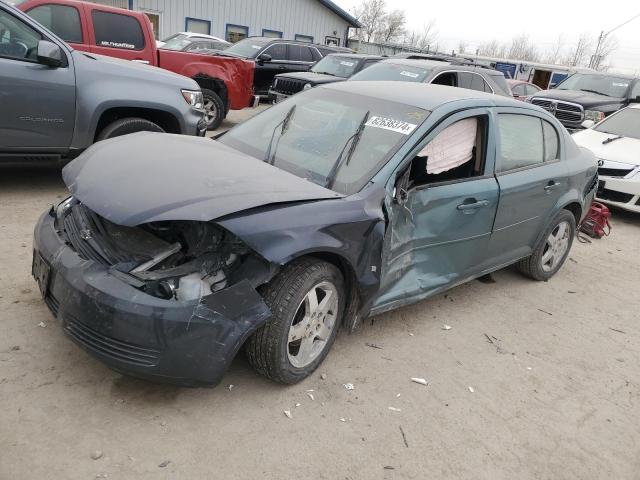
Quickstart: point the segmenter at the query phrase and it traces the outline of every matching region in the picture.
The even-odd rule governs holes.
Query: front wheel
[[[202,89],[204,105],[203,106],[205,113],[204,117],[207,126],[207,130],[214,130],[218,128],[226,116],[226,111],[224,103],[217,93],[208,89]]]
[[[265,325],[255,332],[245,345],[245,352],[250,363],[258,372],[275,381],[290,384],[298,382],[309,376],[320,364],[326,356],[334,341],[340,324],[345,303],[344,282],[341,272],[333,265],[320,260],[307,258],[294,262],[285,268],[262,292],[265,301],[272,311],[272,316]]]
[[[518,270],[530,278],[541,281],[545,281],[551,278],[561,267],[564,263],[570,251],[575,234],[576,226],[576,221],[574,215],[570,212],[566,210],[561,210],[554,218],[545,231],[540,242],[533,252],[531,256],[520,261],[517,265]]]
[[[157,124],[142,118],[131,117],[117,120],[106,126],[97,136],[96,141],[99,141],[133,133],[145,131],[164,133],[164,130]]]

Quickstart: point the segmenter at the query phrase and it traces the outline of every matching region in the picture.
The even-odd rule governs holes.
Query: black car
[[[239,42],[225,50],[222,54],[255,60],[256,64],[254,79],[254,90],[257,95],[267,95],[276,75],[282,73],[307,71],[318,61],[328,54],[340,52],[352,52],[346,48],[333,46],[319,45],[303,42],[262,37],[250,37]]]
[[[526,101],[539,106],[549,111],[570,131],[580,130],[601,121],[607,116],[632,103],[640,103],[640,79],[633,76],[592,72],[594,73],[575,73],[552,89],[539,92]],[[586,121],[590,121],[586,126],[582,123]]]
[[[456,87],[480,91],[504,96],[513,97],[502,73],[496,70],[473,64],[462,64],[455,63],[446,58],[425,60],[398,58],[393,57],[383,60],[351,77],[348,81],[393,81],[426,83]]]
[[[329,54],[317,63],[307,72],[302,72],[288,73],[276,75],[272,86],[269,93],[277,102],[303,90],[323,84],[332,83],[343,81],[364,69],[378,62],[384,58],[380,56],[363,54],[335,53],[337,54]]]

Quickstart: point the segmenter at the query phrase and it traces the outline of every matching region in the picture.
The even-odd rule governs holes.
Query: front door
[[[389,221],[385,241],[380,294],[374,305],[374,310],[384,310],[420,299],[466,280],[477,273],[486,256],[498,201],[498,183],[493,175],[494,161],[494,132],[489,111],[484,109],[473,109],[450,116],[430,133],[410,155],[410,166],[401,175],[396,187],[395,200],[387,203]]]
[[[275,43],[266,48],[261,54],[266,54],[270,56],[271,60],[267,62],[263,62],[257,61],[254,76],[254,88],[256,93],[263,94],[267,93],[276,74],[287,72],[289,62],[288,57],[288,45],[283,43]]]
[[[75,119],[75,80],[72,59],[68,58],[67,66],[53,68],[37,63],[37,53],[38,43],[43,37],[40,33],[2,7],[0,3],[0,112],[0,152],[5,153],[28,149],[37,150],[68,148],[71,142]]]
[[[523,113],[518,109],[500,109],[498,115],[498,153],[496,165],[496,175],[500,188],[500,200],[490,247],[490,263],[499,265],[513,262],[530,254],[537,240],[549,221],[549,214],[567,188],[568,176],[568,168],[562,160],[562,151],[556,126],[541,117]]]

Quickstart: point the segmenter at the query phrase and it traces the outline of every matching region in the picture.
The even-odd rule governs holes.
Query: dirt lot
[[[640,479],[640,317],[640,217],[615,211],[613,236],[589,245],[576,243],[564,268],[548,283],[531,282],[509,269],[494,274],[495,283],[472,282],[432,299],[373,319],[352,335],[342,334],[321,369],[302,384],[288,387],[276,385],[253,373],[243,356],[238,357],[221,385],[214,389],[184,389],[147,383],[114,373],[76,347],[64,334],[41,300],[30,274],[32,226],[41,212],[66,194],[57,169],[2,169],[0,176],[0,446],[0,479],[297,479],[617,479]],[[410,382],[410,377],[425,377],[431,382],[427,387]],[[356,386],[351,392],[342,385],[349,382]],[[290,408],[292,420],[282,413]]]

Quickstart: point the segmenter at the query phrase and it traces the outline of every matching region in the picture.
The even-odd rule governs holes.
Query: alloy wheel
[[[558,224],[551,232],[547,238],[541,260],[543,271],[548,272],[553,271],[563,259],[566,253],[570,243],[571,227],[567,221],[563,221]]]

